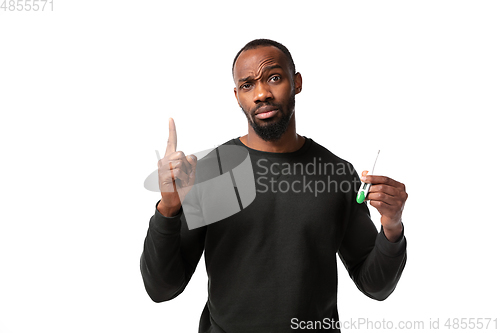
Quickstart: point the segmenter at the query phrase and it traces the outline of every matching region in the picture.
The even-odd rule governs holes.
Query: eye
[[[240,88],[245,90],[250,89],[251,85],[248,83],[244,83],[246,84],[242,84],[240,87]]]
[[[275,82],[279,81],[281,78],[279,75],[274,75],[268,80]]]

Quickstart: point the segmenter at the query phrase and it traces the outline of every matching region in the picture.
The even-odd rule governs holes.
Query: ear
[[[241,106],[238,99],[236,87],[235,86],[234,91],[235,97],[237,101],[240,108],[241,108]]]
[[[301,92],[302,90],[302,78],[300,73],[298,71],[294,76],[294,80],[295,94],[297,94]]]

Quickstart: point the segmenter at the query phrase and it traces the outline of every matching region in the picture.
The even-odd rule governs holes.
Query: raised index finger
[[[171,154],[176,151],[177,145],[177,137],[175,123],[173,119],[174,118],[169,118],[169,136],[167,144],[166,152],[165,153],[165,157]]]

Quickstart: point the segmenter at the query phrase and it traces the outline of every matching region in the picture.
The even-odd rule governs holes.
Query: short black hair
[[[281,50],[285,55],[289,63],[289,68],[292,72],[292,75],[296,74],[294,62],[291,55],[289,51],[285,46],[278,42],[268,39],[256,39],[251,41],[244,46],[236,55],[233,62],[232,69],[232,73],[234,77],[234,67],[237,60],[241,53],[244,51],[258,48],[259,47],[269,46],[273,46]]]

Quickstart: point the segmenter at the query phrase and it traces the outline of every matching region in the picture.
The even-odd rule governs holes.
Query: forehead
[[[234,80],[237,81],[242,78],[246,77],[259,75],[264,67],[276,65],[280,65],[285,70],[287,70],[288,65],[286,57],[282,51],[273,46],[264,46],[253,49],[247,50],[241,53],[236,62],[234,68]]]

